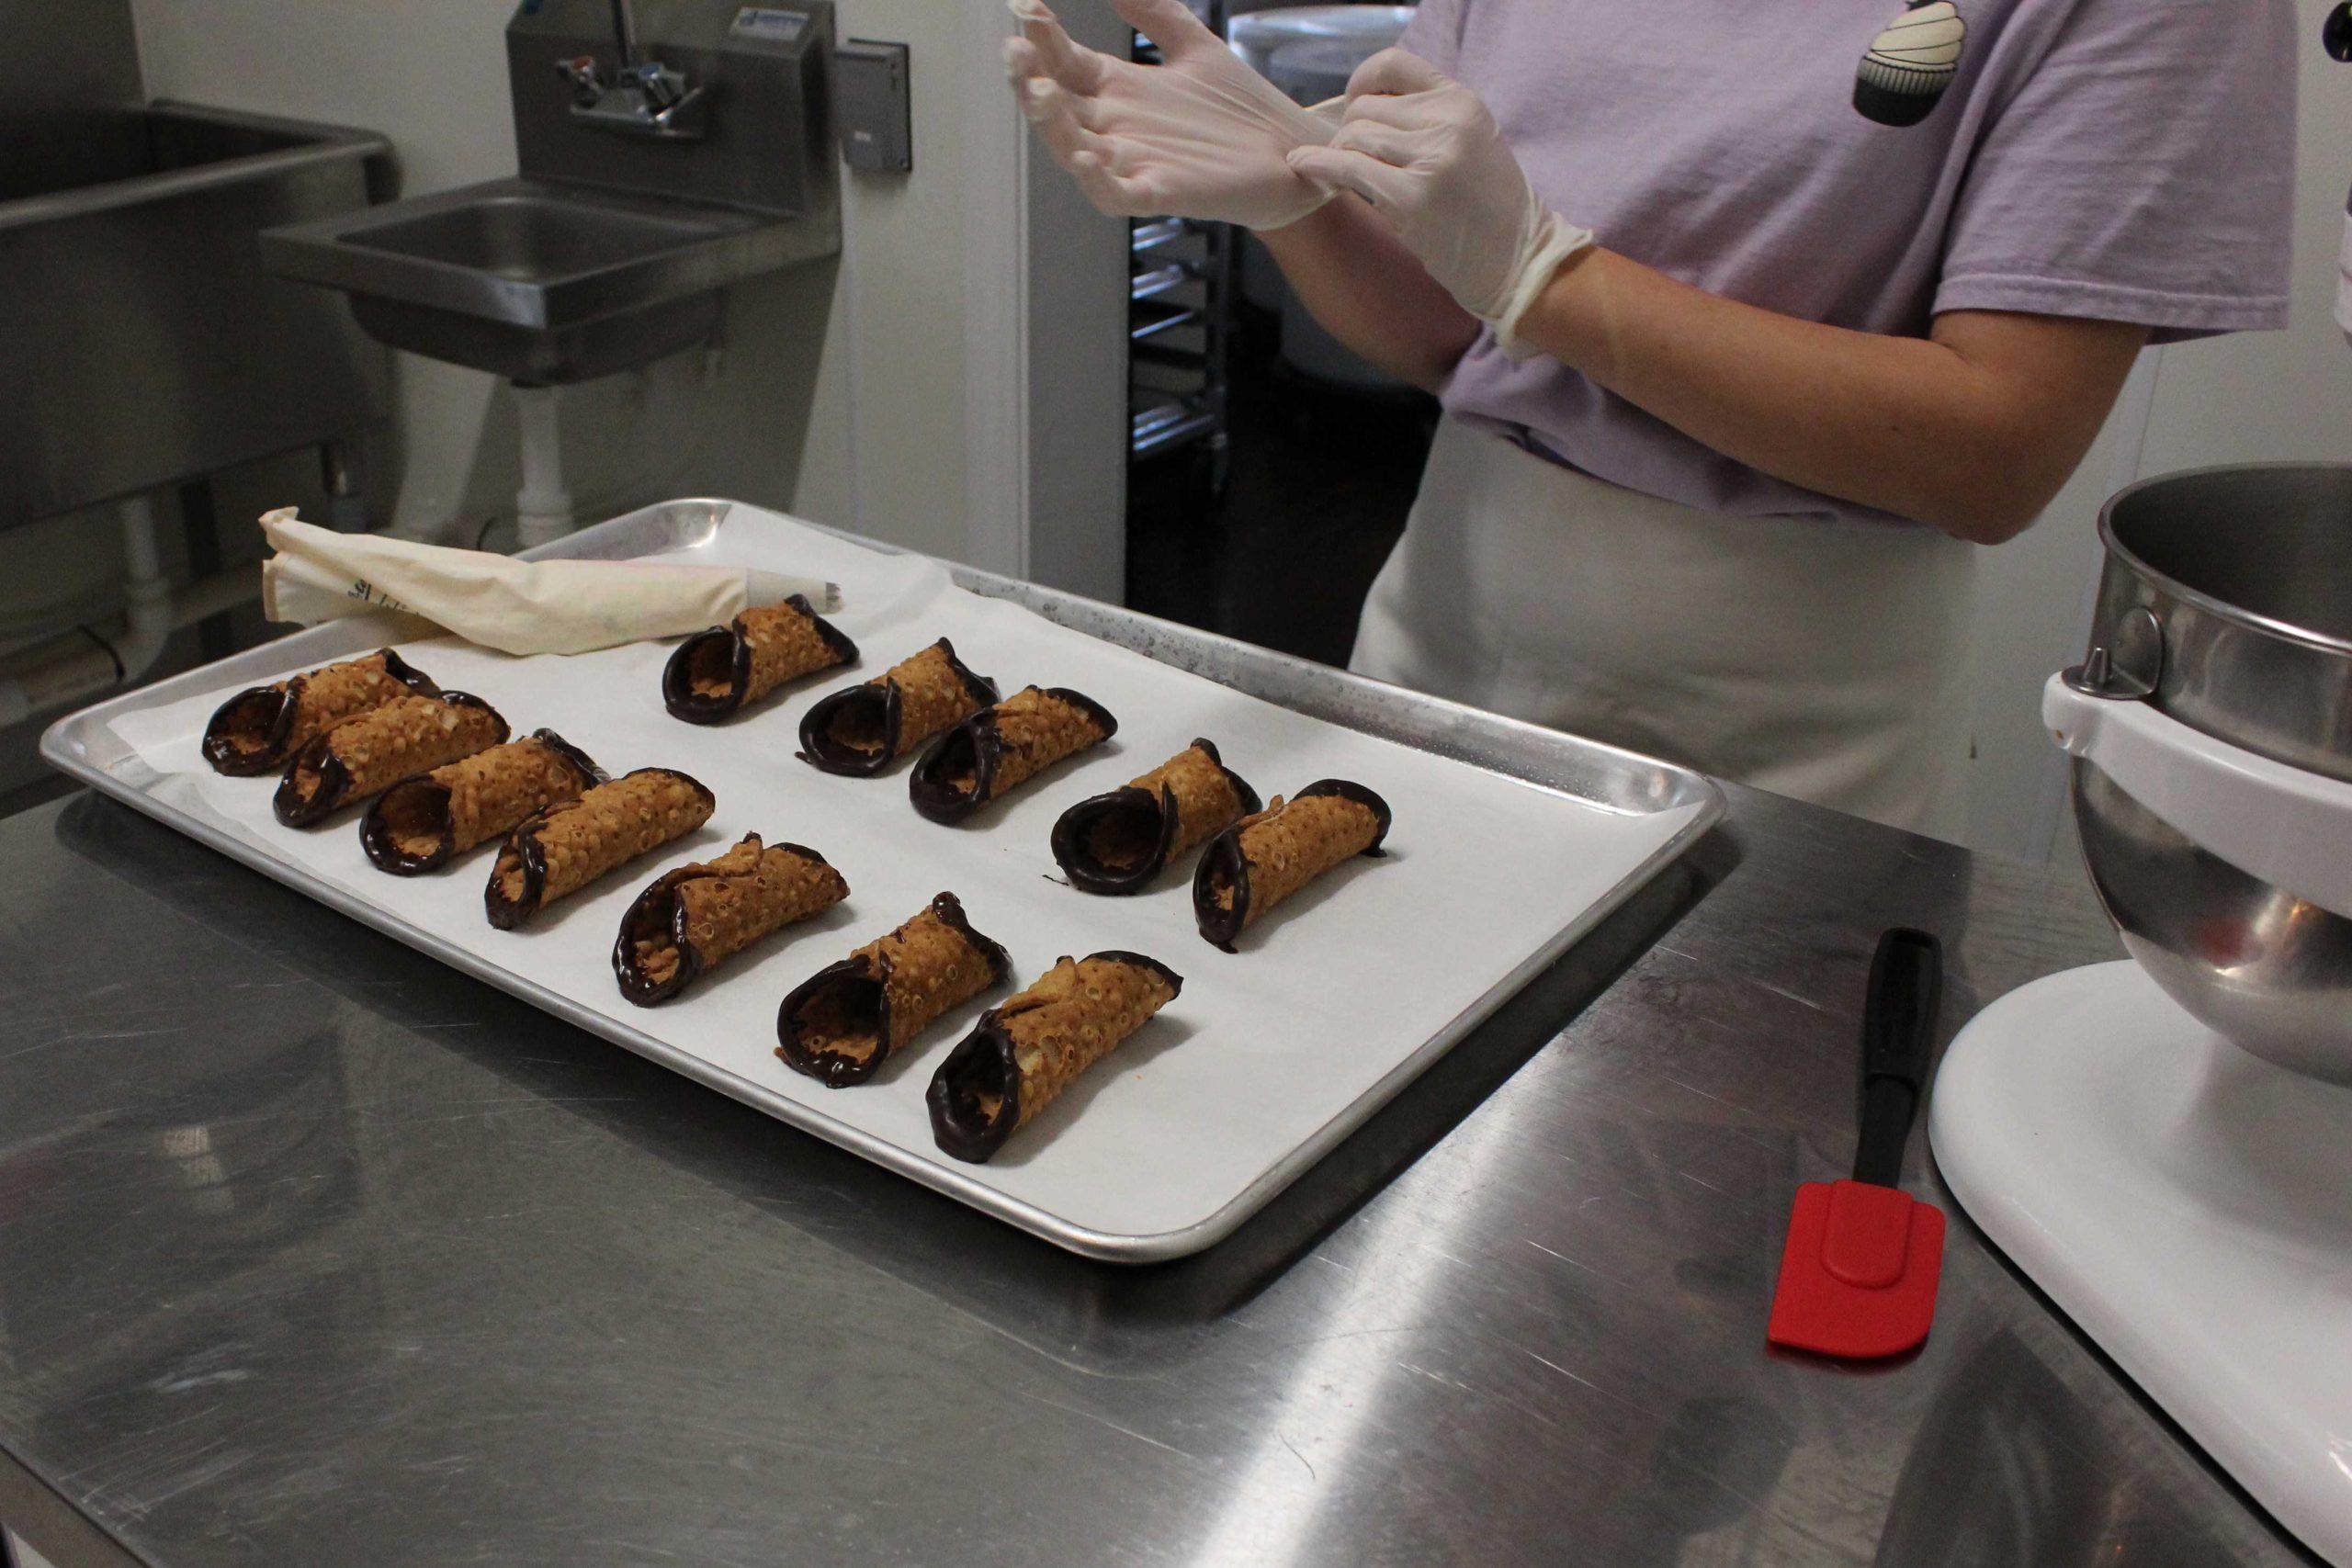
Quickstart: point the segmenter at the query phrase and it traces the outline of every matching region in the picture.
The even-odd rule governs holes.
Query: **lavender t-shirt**
[[[1905,130],[1872,122],[1852,106],[1861,57],[1901,9],[1893,0],[1422,0],[1404,45],[1480,93],[1544,200],[1615,251],[1723,296],[1816,321],[1885,333],[1926,335],[1937,312],[1962,310],[2022,311],[2147,324],[2157,341],[2285,325],[2291,213],[2296,20],[2292,0],[1956,0],[1967,31],[1957,73],[1933,113]],[[1442,392],[1447,411],[1564,464],[1636,491],[1720,513],[1891,520],[1879,513],[1774,479],[1707,447],[1545,356],[1513,364],[1483,333]]]

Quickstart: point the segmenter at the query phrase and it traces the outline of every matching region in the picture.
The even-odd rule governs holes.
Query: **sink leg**
[[[209,477],[184,481],[178,488],[178,502],[187,552],[188,578],[192,581],[201,581],[221,572],[223,565],[214,494]],[[235,651],[233,622],[229,612],[208,616],[198,623],[199,651],[206,661],[220,660]]]
[[[356,434],[322,443],[320,450],[322,483],[329,498],[331,526],[340,533],[368,533],[368,529],[366,497],[366,473],[363,438]]]
[[[517,536],[519,547],[527,548],[560,538],[573,530],[572,501],[564,479],[555,388],[515,382],[512,387],[517,408],[522,481],[517,499]]]

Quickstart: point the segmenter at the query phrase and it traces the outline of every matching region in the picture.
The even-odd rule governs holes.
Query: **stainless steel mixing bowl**
[[[2116,701],[2145,701],[2178,722],[2258,754],[2335,779],[2352,780],[2352,465],[2279,465],[2194,471],[2151,480],[2118,494],[2099,520],[2107,555],[2089,658],[2065,678],[2078,689]],[[2286,893],[2204,851],[2086,761],[2075,762],[2073,784],[2078,827],[2095,887],[2134,958],[2184,1010],[2251,1053],[2310,1077],[2352,1083],[2352,919]]]

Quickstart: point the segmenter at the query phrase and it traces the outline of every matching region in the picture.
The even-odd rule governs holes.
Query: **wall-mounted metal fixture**
[[[840,205],[828,64],[833,43],[831,0],[662,0],[638,17],[622,0],[521,0],[505,33],[519,175],[408,199],[348,219],[272,230],[262,236],[263,263],[272,273],[343,290],[365,331],[391,346],[500,375],[515,383],[525,483],[515,506],[524,543],[545,542],[572,526],[560,466],[553,387],[635,368],[711,338],[726,289],[763,275],[840,253]]]
[[[558,60],[555,69],[573,88],[572,117],[582,123],[621,134],[663,140],[691,140],[704,135],[705,88],[689,81],[685,73],[658,61],[647,59],[639,47],[631,0],[610,0],[617,65],[607,78],[592,53]]]
[[[277,274],[344,290],[361,326],[388,344],[533,385],[558,385],[637,367],[708,338],[718,318],[721,290],[762,274],[839,253],[839,174],[835,165],[827,62],[833,44],[830,0],[745,6],[729,0],[671,0],[618,27],[605,0],[523,0],[507,28],[509,74],[520,167],[518,176],[419,197],[340,220],[274,230],[262,238],[263,265]],[[605,83],[616,46],[637,57],[615,70],[658,68],[708,92],[700,134],[614,133],[613,122],[579,113],[553,73],[588,56]]]
[[[851,168],[875,173],[903,174],[911,171],[910,51],[906,44],[849,39],[835,51],[836,106],[843,159]]]

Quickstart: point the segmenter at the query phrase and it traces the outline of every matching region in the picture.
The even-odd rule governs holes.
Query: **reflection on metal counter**
[[[1827,1375],[1760,1354],[1754,1335],[1791,1188],[1844,1164],[1854,1069],[1849,1041],[1818,1010],[1858,990],[1877,929],[1912,922],[1947,940],[1955,1010],[2114,948],[2089,897],[2056,876],[1739,790],[1728,827],[1693,867],[1702,887],[1597,950],[1576,951],[1231,1242],[1184,1265],[1120,1271],[1069,1257],[748,1111],[316,908],[110,802],[90,797],[0,823],[0,922],[29,931],[70,900],[85,940],[1,947],[0,1143],[11,1156],[51,1135],[77,1102],[216,1125],[251,1098],[207,1096],[194,1066],[248,1032],[334,1036],[345,1102],[306,1121],[320,1146],[356,1153],[361,1180],[313,1235],[243,1253],[242,1303],[198,1332],[239,1355],[205,1359],[164,1292],[115,1302],[119,1346],[105,1358],[52,1337],[18,1342],[0,1372],[0,1474],[127,1540],[148,1568],[268,1562],[767,1561],[943,1562],[1014,1568],[1071,1558],[1166,1568],[1263,1564],[1589,1562],[1615,1568],[1970,1568],[2018,1560],[2044,1568],[2286,1568],[2303,1560],[1965,1226],[1951,1235],[1938,1332],[1916,1359],[1880,1375]],[[0,1210],[0,1280],[36,1314],[105,1285],[90,1247],[181,1259],[178,1200],[147,1167],[41,1188],[54,1219],[38,1246]],[[170,1010],[224,973],[245,978],[233,1019]],[[1962,1522],[1935,1505],[1939,1486],[1992,1515]],[[1984,1554],[2008,1540],[2051,1549],[2016,1559]],[[1916,1144],[1906,1188],[1934,1191]]]

